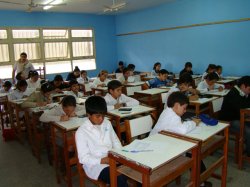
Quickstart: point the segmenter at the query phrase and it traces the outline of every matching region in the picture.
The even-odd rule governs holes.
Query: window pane
[[[96,64],[95,59],[83,59],[81,60],[73,60],[73,67],[78,66],[80,70],[92,70],[96,69]]]
[[[55,62],[46,62],[46,74],[59,73],[66,72],[70,72],[72,70],[70,61],[59,61]]]
[[[0,30],[0,39],[7,39],[7,31],[5,30]]]
[[[71,33],[72,33],[72,37],[92,37],[92,30],[72,30]]]
[[[1,66],[0,71],[0,78],[2,79],[11,78],[12,76],[12,68],[13,70],[12,65],[8,65],[6,66]]]
[[[9,58],[9,54],[8,45],[6,44],[0,44],[0,62],[6,62],[10,61]]]
[[[14,50],[15,56],[15,60],[18,60],[20,58],[20,54],[23,52],[26,52],[27,54],[27,58],[30,60],[40,59],[41,57],[40,44],[38,43],[23,43],[21,44],[14,44]]]
[[[93,56],[93,43],[91,42],[72,42],[73,52],[73,57],[86,56]]]
[[[63,39],[68,38],[68,30],[43,30],[43,38],[46,39]]]
[[[39,30],[14,30],[12,31],[13,35],[13,38],[39,38]]]
[[[47,59],[60,58],[64,59],[62,58],[69,58],[69,54],[68,43],[66,42],[56,42],[54,43],[45,43],[45,58]]]

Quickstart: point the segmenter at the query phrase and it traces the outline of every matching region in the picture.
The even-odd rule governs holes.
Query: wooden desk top
[[[128,83],[124,85],[126,87],[131,86],[129,87],[134,86],[139,86],[144,84],[146,82],[140,81],[138,82]]]
[[[220,122],[215,126],[211,126],[205,125],[205,124],[201,122],[195,129],[185,135],[186,136],[197,139],[203,141],[205,141],[219,132],[223,130],[230,125],[226,123],[220,123]]]
[[[81,126],[83,124],[84,118],[73,117],[72,119],[71,117],[69,121],[59,122],[54,122],[52,123],[58,127],[63,130],[68,131],[74,130]]]
[[[139,91],[134,92],[136,93],[148,95],[154,95],[163,93],[168,91],[169,90],[158,88],[153,88],[151,89],[150,89]]]
[[[41,112],[45,112],[43,111],[49,110],[59,105],[58,103],[50,103],[52,104],[48,104],[45,106],[39,107],[29,108],[30,111],[36,113]]]
[[[140,165],[153,169],[153,170],[158,168],[164,164],[169,162],[196,146],[197,146],[197,144],[186,141],[168,136],[160,134],[156,134],[154,135],[149,137],[142,140],[135,140],[130,144],[122,148],[122,150],[114,149],[110,151],[110,153],[115,155],[120,156],[130,161],[135,162],[139,165]],[[150,151],[140,152],[130,152],[134,150],[134,151],[139,150],[148,150]]]
[[[26,98],[21,98],[23,99],[13,100],[9,100],[9,102],[15,104],[20,105],[21,104],[26,100],[28,99]]]
[[[222,78],[224,78],[224,79],[237,80],[241,78],[242,77],[234,76],[227,76]]]
[[[219,97],[214,97],[210,98],[199,98],[199,99],[194,101],[190,101],[190,104],[204,104],[209,102],[218,98]]]
[[[91,88],[93,89],[99,91],[97,90],[102,91],[108,91],[108,87],[104,86],[106,87],[101,87]]]
[[[155,108],[153,108],[141,105],[137,105],[139,106],[129,107],[127,108],[132,108],[132,110],[130,111],[120,111],[117,109],[110,111],[108,111],[108,114],[114,116],[118,117],[123,118],[136,115],[139,114],[150,112],[155,110]]]
[[[231,79],[224,79],[226,80],[221,80],[217,81],[217,83],[221,84],[225,84],[235,81]]]
[[[227,93],[231,90],[225,89],[223,91],[213,90],[203,93],[205,94],[217,96],[222,96],[222,97],[226,95],[227,95]]]
[[[11,93],[0,93],[0,97],[4,97],[10,94]]]

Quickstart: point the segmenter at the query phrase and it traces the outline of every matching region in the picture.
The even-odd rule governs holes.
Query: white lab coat
[[[65,91],[64,93],[67,95],[71,95],[75,97],[76,99],[79,98],[83,97],[84,96],[83,93],[79,92],[76,94],[72,91]]]
[[[63,110],[62,105],[59,105],[54,108],[53,109],[44,111],[44,113],[40,116],[39,120],[42,122],[48,123],[49,122],[59,122],[61,117],[61,116],[66,115],[64,111]],[[75,112],[77,116],[81,116],[87,113],[86,112],[86,111],[84,106],[78,105],[77,104],[75,111]]]
[[[110,166],[106,164],[101,164],[101,159],[107,156],[108,151],[112,149],[112,148],[117,149],[121,149],[122,145],[116,135],[110,122],[106,118],[101,125],[93,125],[88,118],[84,118],[84,122],[78,129],[75,136],[76,144],[78,152],[78,158],[80,163],[83,164],[83,167],[87,176],[93,179],[97,180],[101,172],[104,168]]]
[[[23,71],[25,75],[25,78],[28,78],[29,72],[32,70],[34,70],[34,67],[27,59],[25,63],[21,63],[18,59],[18,61],[16,61],[13,68],[16,72],[17,75],[18,73]]]
[[[171,87],[169,91],[167,93],[165,98],[164,99],[166,102],[164,106],[164,108],[167,108],[167,104],[168,98],[173,92],[181,91],[180,90],[177,86],[172,86],[174,87]]]
[[[37,89],[41,88],[41,79],[39,78],[36,82],[32,82],[31,79],[29,79],[26,81],[28,85],[28,88],[32,88]]]
[[[77,78],[77,82],[80,84],[84,84],[89,82],[88,79],[89,81],[89,77],[88,77],[85,79],[81,78],[83,77],[78,77],[80,78]]]
[[[108,92],[104,98],[107,104],[107,107],[108,111],[116,109],[114,107],[115,103],[116,105],[119,101],[119,103],[125,103],[126,105],[126,106],[130,107],[139,105],[139,101],[138,101],[135,99],[127,96],[123,94],[121,94],[121,96],[117,99],[116,99],[109,93]]]
[[[100,79],[101,78],[97,77],[90,86],[90,88],[97,88],[97,85],[102,84],[104,83],[106,87],[107,85],[110,80],[109,79],[105,79],[105,81],[104,82],[100,81]]]
[[[200,92],[200,93],[204,93],[208,91],[209,91],[209,86],[206,81],[205,79],[204,81],[200,82],[197,87],[197,90],[201,91]],[[214,90],[220,88],[218,87],[222,87],[224,90],[225,86],[224,85],[215,83],[214,86]]]
[[[156,124],[150,133],[150,135],[152,135],[156,134],[161,131],[164,130],[177,133],[180,134],[186,134],[192,130],[196,127],[196,123],[193,121],[188,121],[182,122],[181,117],[176,114],[173,110],[172,108],[167,108],[165,109],[164,109],[159,118]]]
[[[21,99],[25,96],[28,96],[24,93],[26,92],[21,92],[20,90],[17,89],[13,90],[10,94],[9,96],[8,94],[8,99],[11,100],[17,100]]]

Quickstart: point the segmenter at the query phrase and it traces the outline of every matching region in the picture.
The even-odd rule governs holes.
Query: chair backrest
[[[142,86],[133,86],[131,87],[125,87],[126,91],[126,95],[129,96],[134,95],[134,92],[139,91],[143,90],[142,89]]]
[[[90,95],[92,92],[92,88],[91,90],[90,85],[88,82],[87,84],[83,84],[82,88],[84,93],[84,95]]]
[[[40,68],[42,67],[40,67],[37,69],[34,70],[37,71],[39,75],[40,79],[46,79],[46,76],[45,67]]]
[[[119,79],[122,75],[123,77],[123,73],[115,73],[116,80],[117,79]]]
[[[221,97],[219,98],[218,98],[212,101],[212,106],[214,114],[215,113],[220,111],[222,106],[223,100],[225,98]]]
[[[128,143],[130,143],[134,137],[145,134],[151,131],[153,125],[153,121],[151,115],[146,115],[148,116],[144,116],[130,120],[125,120],[126,134],[127,139]]]
[[[167,97],[168,93],[161,93],[161,97],[162,103],[164,106],[167,101]]]

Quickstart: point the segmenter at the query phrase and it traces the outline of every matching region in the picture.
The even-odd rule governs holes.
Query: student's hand
[[[118,109],[124,105],[122,103],[118,103],[113,106],[115,107],[113,108]]]
[[[107,157],[105,157],[101,159],[101,164],[109,164],[109,158]]]
[[[197,127],[201,121],[199,118],[194,118],[192,119],[196,124]]]
[[[223,91],[223,87],[221,85],[218,89],[218,91]]]
[[[189,97],[189,101],[194,101],[199,99],[199,96],[197,95],[192,95],[190,96]]]
[[[47,102],[39,102],[35,105],[37,105],[37,107],[41,107],[47,105]]]
[[[128,80],[125,80],[123,84],[128,84]]]
[[[68,121],[69,119],[70,118],[66,115],[64,115],[60,117],[60,121]]]
[[[199,91],[195,89],[190,87],[189,89],[188,87],[188,91],[193,94],[195,95],[200,93],[199,92]]]
[[[62,90],[61,90],[58,88],[57,87],[54,91],[57,93],[63,93]]]
[[[69,117],[76,117],[77,116],[75,112],[71,113]]]

